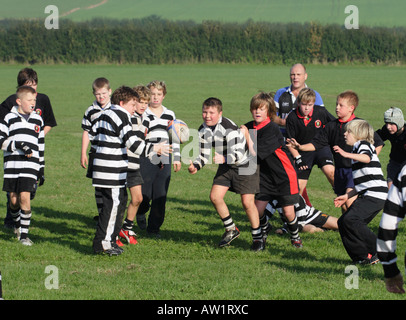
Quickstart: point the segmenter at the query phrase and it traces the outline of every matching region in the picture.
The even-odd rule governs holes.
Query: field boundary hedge
[[[284,24],[248,21],[244,23],[224,23],[216,21],[206,21],[199,23],[188,21],[171,21],[152,16],[144,19],[122,20],[95,19],[88,22],[73,22],[69,20],[60,20],[58,29],[46,29],[42,20],[4,20],[0,22],[0,61],[4,62],[31,63],[125,63],[160,64],[193,63],[245,63],[288,64],[299,61],[306,63],[373,63],[402,64],[406,62],[406,28],[364,27],[348,30],[339,25],[321,25],[315,22],[303,24],[293,23]]]

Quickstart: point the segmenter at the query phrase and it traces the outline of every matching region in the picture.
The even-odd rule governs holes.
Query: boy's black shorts
[[[259,169],[258,165],[254,174],[250,175],[243,175],[239,174],[239,167],[231,167],[222,163],[218,168],[217,172],[213,180],[213,185],[219,185],[229,187],[229,190],[238,194],[255,194],[259,192]]]
[[[290,205],[294,205],[299,202],[299,193],[287,195],[282,195],[276,194],[270,195],[272,194],[258,193],[255,198],[257,200],[270,202],[269,201],[277,200],[280,207],[288,206]]]
[[[304,180],[308,180],[312,169],[315,164],[320,168],[326,165],[334,165],[333,156],[329,147],[327,146],[323,148],[315,151],[305,152],[301,153],[303,164],[308,166],[308,170],[297,170],[298,179]]]
[[[13,179],[4,179],[3,186],[3,191],[10,192],[18,193],[25,192],[31,192],[35,190],[36,186],[36,180],[31,178],[19,177],[21,178]]]
[[[130,188],[138,185],[142,185],[144,183],[140,170],[129,170],[127,174],[127,187]]]

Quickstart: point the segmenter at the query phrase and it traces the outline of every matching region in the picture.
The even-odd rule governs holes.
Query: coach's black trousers
[[[142,190],[143,200],[140,206],[137,214],[145,214],[150,210],[147,227],[147,232],[154,233],[158,233],[164,221],[165,215],[167,195],[171,176],[171,162],[161,165],[152,163],[148,158],[141,157],[140,162],[140,168],[142,177],[144,182],[142,186]]]
[[[102,204],[102,209],[99,216],[96,232],[93,242],[93,250],[97,253],[111,248],[111,244],[115,242],[121,228],[127,204],[128,197],[126,187],[120,187],[118,188],[96,188],[96,193],[101,194]]]
[[[360,197],[355,200],[351,206],[338,220],[339,232],[344,246],[351,259],[355,262],[363,260],[367,258],[369,254],[374,255],[377,251],[376,246],[377,236],[369,229],[368,225],[377,214],[383,209],[385,201],[370,197]]]

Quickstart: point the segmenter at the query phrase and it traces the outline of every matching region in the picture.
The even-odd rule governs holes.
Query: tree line
[[[59,21],[59,29],[46,29],[43,20],[0,20],[0,61],[7,62],[30,63],[129,63],[152,64],[199,63],[215,62],[222,63],[245,63],[288,64],[299,61],[306,63],[406,63],[406,28],[364,27],[348,30],[339,25],[321,25],[315,22],[303,24],[295,23],[273,23],[248,21],[243,23],[225,23],[217,21],[206,21],[199,23],[188,21],[171,21],[152,16],[144,19],[120,20],[96,19],[86,22],[74,22],[67,20]]]

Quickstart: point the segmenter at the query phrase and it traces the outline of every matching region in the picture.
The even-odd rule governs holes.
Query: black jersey
[[[289,114],[286,120],[287,137],[296,139],[297,143],[304,144],[309,143],[317,133],[319,131],[329,122],[335,120],[335,117],[330,113],[329,113],[325,107],[315,105],[312,112],[309,116],[305,117],[301,114],[299,108]]]
[[[352,153],[352,146],[347,145],[344,138],[345,126],[348,122],[354,119],[360,119],[360,118],[353,116],[346,123],[338,119],[328,122],[325,126],[323,130],[320,130],[312,140],[311,142],[317,150],[327,145],[330,146],[334,159],[334,163],[336,168],[351,168],[352,166],[351,159],[345,158],[340,155],[333,150],[334,145],[338,145],[342,149],[347,152]],[[374,138],[374,144],[375,148],[384,144],[382,140],[379,135],[375,133]]]
[[[57,124],[54,115],[51,103],[49,98],[46,94],[38,93],[36,99],[36,103],[35,107],[34,112],[41,116],[44,122],[44,126],[55,127]],[[17,106],[16,98],[18,97],[14,94],[9,96],[6,100],[2,102],[1,107],[2,107],[9,111],[11,110],[13,106]]]
[[[390,154],[389,156],[390,160],[395,161],[395,162],[400,164],[406,160],[406,125],[402,128],[404,128],[403,132],[399,134],[395,133],[396,134],[390,134],[386,127],[386,125],[385,124],[382,128],[377,130],[377,134],[381,137],[383,141],[389,140],[391,144],[391,149]]]

